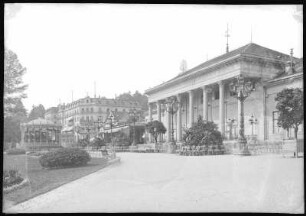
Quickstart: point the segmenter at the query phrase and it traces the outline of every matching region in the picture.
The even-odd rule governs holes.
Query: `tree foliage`
[[[26,94],[23,92],[27,89],[27,85],[23,84],[23,76],[26,72],[26,68],[21,65],[16,54],[10,50],[9,49],[5,49],[4,64],[4,115],[7,116],[12,114],[14,108],[21,99],[26,97]]]
[[[149,110],[148,109],[148,99],[146,95],[139,93],[141,92],[135,91],[135,93],[133,94],[130,92],[125,93],[121,94],[118,97],[117,95],[117,99],[122,100],[133,101],[138,102],[141,106],[143,111]]]
[[[137,144],[143,143],[143,139],[142,138],[145,131],[145,126],[141,125],[135,125],[135,139],[137,140],[135,140]],[[130,127],[131,130],[130,131],[130,138],[131,142],[133,142],[134,134],[134,126]]]
[[[275,98],[275,101],[277,101],[276,108],[279,112],[278,125],[279,126],[287,130],[291,129],[289,128],[294,128],[295,134],[295,138],[297,138],[298,126],[302,123],[304,118],[303,105],[303,92],[301,88],[287,88],[279,92]]]
[[[154,121],[148,122],[146,125],[146,129],[148,132],[149,133],[154,137],[155,143],[157,143],[157,139],[160,134],[164,134],[166,133],[166,129],[162,122],[155,120]]]
[[[95,137],[93,141],[90,142],[90,145],[92,148],[99,149],[103,146],[107,145],[106,144],[104,140],[105,139],[103,139],[100,137]]]
[[[35,106],[33,105],[32,109],[29,114],[28,120],[30,121],[38,118],[44,118],[45,114],[45,109],[43,105],[41,104],[37,105],[39,106]]]
[[[26,122],[27,118],[27,113],[25,108],[21,100],[17,100],[17,102],[15,106],[11,111],[11,115],[5,116],[4,119],[4,143],[19,143],[21,140],[21,136],[20,123],[22,123]]]
[[[192,145],[199,146],[197,145],[212,146],[218,146],[222,145],[222,141],[223,143],[221,132],[216,129],[218,129],[217,125],[213,122],[207,121],[203,121],[201,116],[200,115],[197,122],[193,124],[191,128],[185,130],[185,135],[184,133],[183,139],[187,145]]]

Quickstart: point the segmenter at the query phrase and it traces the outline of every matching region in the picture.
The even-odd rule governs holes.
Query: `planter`
[[[297,140],[283,140],[282,151],[283,155],[294,156],[296,155],[297,151]]]

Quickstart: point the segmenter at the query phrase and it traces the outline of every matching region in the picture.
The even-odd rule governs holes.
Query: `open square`
[[[303,159],[284,158],[279,155],[269,155],[249,157],[232,156],[234,155],[195,157],[185,157],[169,154],[162,154],[146,153],[142,154],[132,153],[117,153],[121,159],[121,165],[107,168],[56,189],[12,208],[8,212],[26,212],[30,213],[39,212],[137,212],[226,212],[230,211],[241,212],[289,212],[300,213],[304,212],[303,187]]]

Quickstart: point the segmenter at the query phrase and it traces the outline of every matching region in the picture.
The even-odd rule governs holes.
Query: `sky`
[[[62,4],[54,3],[18,4],[5,4],[5,47],[16,53],[21,63],[27,70],[23,80],[29,86],[26,92],[28,96],[23,102],[28,112],[33,105],[43,104],[45,108],[56,106],[60,103],[68,103],[86,96],[103,96],[110,98],[129,91],[133,93],[137,90],[142,93],[146,90],[170,79],[180,73],[180,65],[183,59],[187,62],[188,70],[208,60],[225,53],[226,45],[225,33],[228,25],[230,38],[228,38],[230,51],[251,42],[288,54],[293,47],[295,57],[303,57],[303,35],[302,10],[297,10],[297,5],[226,5],[163,5],[111,4]],[[296,15],[301,15],[299,20]]]

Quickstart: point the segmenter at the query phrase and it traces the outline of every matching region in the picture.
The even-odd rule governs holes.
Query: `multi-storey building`
[[[75,126],[81,126],[83,123],[88,122],[92,123],[98,121],[105,122],[111,111],[116,115],[123,116],[124,113],[128,113],[130,109],[134,108],[137,110],[141,110],[141,105],[137,102],[120,100],[116,99],[96,98],[87,97],[65,104],[60,104],[58,107],[58,117],[60,121],[62,126],[68,125],[68,121],[73,121]]]

